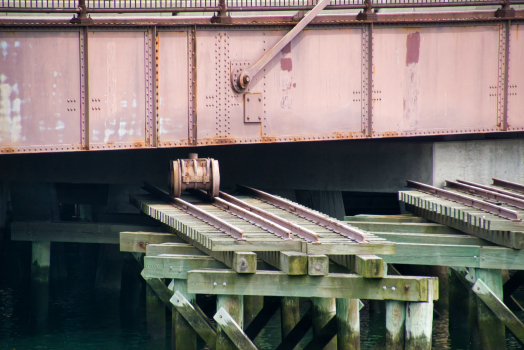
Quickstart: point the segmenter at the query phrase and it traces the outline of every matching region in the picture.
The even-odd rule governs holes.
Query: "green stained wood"
[[[222,306],[214,316],[215,320],[222,330],[226,333],[229,338],[238,349],[247,350],[256,350],[257,348],[245,334],[242,329],[229,314]]]
[[[377,279],[367,279],[354,274],[330,274],[326,276],[291,276],[279,271],[258,271],[254,274],[238,274],[232,271],[220,270],[194,270],[188,272],[188,292],[199,294],[234,295],[256,295],[294,297],[308,297],[315,296],[329,298],[342,298],[388,300],[421,301],[427,300],[428,294],[428,281],[434,279],[427,277],[399,276],[388,276]],[[433,291],[433,296],[438,299],[438,292]],[[432,285],[439,290],[436,282]]]
[[[405,334],[405,350],[431,350],[432,331],[433,311],[433,299],[432,301],[433,286],[430,286],[435,282],[432,280],[428,282],[429,288],[430,300],[425,302],[409,302],[406,307]]]
[[[172,309],[172,304],[171,306],[170,299],[173,294],[173,290],[171,290],[167,287],[162,279],[158,278],[152,278],[144,277],[144,273],[142,271],[142,276],[146,282],[149,287],[155,292],[157,297],[170,309]]]
[[[359,314],[361,301],[357,299],[336,299],[336,315],[338,328],[337,335],[337,350],[360,350],[360,316]]]
[[[215,349],[216,345],[216,329],[208,320],[206,316],[202,313],[200,309],[195,308],[192,303],[178,289],[170,300],[170,301],[174,306],[179,314],[183,316],[186,321],[206,343],[211,349]]]
[[[328,274],[329,272],[329,259],[327,255],[308,255],[308,274],[314,276],[324,276]]]
[[[404,350],[405,334],[406,302],[398,301],[390,300],[392,301],[386,301],[386,349],[391,350]]]
[[[480,247],[480,268],[493,269],[503,269],[520,270],[524,270],[524,250],[509,249],[504,247]]]
[[[227,269],[228,267],[223,263],[211,257],[207,256],[178,255],[172,254],[171,255],[151,256],[146,256],[144,259],[144,267],[143,276],[146,278],[164,278],[187,279],[187,271],[207,268],[220,269]]]
[[[381,278],[386,274],[384,270],[384,263],[383,258],[375,255],[353,255],[341,256],[333,255],[329,258],[336,263],[348,268],[351,271],[363,277],[368,278]]]
[[[166,316],[165,311],[165,306],[162,300],[158,296],[154,290],[150,285],[146,285],[146,319],[147,333],[150,338],[155,339],[161,339],[165,338],[166,334],[166,324],[165,320]]]
[[[147,246],[150,244],[155,244],[171,242],[182,242],[181,238],[174,234],[157,232],[120,232],[120,250],[130,252],[139,252],[143,253],[146,252]]]
[[[243,316],[244,312],[243,307],[243,295],[217,295],[217,310],[220,310],[222,308],[228,313],[235,322],[240,329],[244,328],[243,327]],[[237,348],[234,342],[230,338],[220,324],[218,324],[217,333],[216,346],[217,350],[236,350]],[[239,276],[247,276],[246,274],[242,274]]]
[[[32,241],[31,264],[31,287],[32,311],[34,319],[38,322],[41,322],[47,320],[49,311],[49,278],[50,264],[51,242],[47,241]]]
[[[155,256],[165,254],[174,254],[197,255],[206,255],[205,253],[196,248],[192,245],[187,243],[164,243],[160,244],[148,244],[146,247],[146,256]]]
[[[256,253],[252,252],[233,252],[233,262],[231,268],[238,273],[255,273],[257,269],[257,257]]]
[[[281,321],[281,326],[282,340],[290,333],[300,320],[299,298],[295,297],[284,297],[280,299]]]
[[[308,274],[308,255],[304,253],[291,251],[284,251],[280,253],[280,264],[279,269],[289,275],[304,275]]]
[[[83,222],[11,222],[11,239],[17,241],[45,241],[62,242],[119,244],[119,233],[125,231],[129,231],[160,232],[162,228],[153,226],[129,225]]]
[[[345,221],[345,222],[357,227],[366,231],[373,232],[387,232],[426,233],[430,233],[455,234],[460,233],[460,231],[446,226],[442,224],[434,223],[399,223],[365,222]]]
[[[478,329],[479,331],[479,341],[481,349],[486,350],[505,349],[505,327],[503,322],[496,315],[487,304],[477,300]],[[501,270],[487,269],[475,269],[475,275],[476,281],[481,280],[491,291],[497,298],[502,299],[503,295],[502,278]],[[475,293],[480,290],[471,290]]]
[[[441,245],[427,244],[397,243],[397,254],[393,255],[381,255],[386,263],[401,264],[429,265],[442,266],[454,266],[479,267],[480,263],[480,246],[474,246],[450,245],[439,244]]]
[[[175,306],[172,310],[172,349],[187,350],[197,350],[197,334],[196,330],[177,309],[175,304],[172,301],[173,297],[170,301]],[[196,299],[196,295],[187,293],[187,284],[185,280],[179,280],[173,279],[172,282],[173,289],[179,296],[183,296],[188,303],[195,303]]]
[[[481,279],[477,279],[472,288],[473,291],[496,316],[503,323],[508,327],[515,337],[519,339],[521,343],[524,342],[524,325],[509,309],[501,300]]]
[[[332,298],[327,298],[311,297],[312,307],[313,336],[314,337],[318,337],[321,331],[336,314],[336,299]],[[323,349],[326,350],[337,350],[337,340],[335,336]]]

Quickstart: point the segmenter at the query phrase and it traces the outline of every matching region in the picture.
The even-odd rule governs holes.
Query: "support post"
[[[484,350],[505,349],[505,327],[503,322],[481,301],[477,299],[478,324],[480,348]],[[476,279],[481,279],[485,284],[499,299],[503,300],[502,291],[502,275],[501,270],[489,269],[475,269],[475,275]]]
[[[264,305],[264,296],[244,296],[244,328],[246,329],[253,320],[259,313],[263,309]]]
[[[50,252],[51,246],[51,242],[47,241],[36,241],[32,243],[31,279],[34,319],[38,322],[45,321],[48,317],[49,287]]]
[[[336,342],[337,342],[337,350],[360,350],[360,318],[359,309],[360,311],[359,299],[336,299],[336,315],[338,327]]]
[[[406,302],[393,300],[389,301],[386,301],[386,350],[403,350],[405,342],[405,329],[406,307]]]
[[[166,313],[166,308],[163,301],[159,298],[153,288],[146,284],[146,313],[147,333],[150,338],[155,339],[164,339],[166,336],[166,325],[165,321]]]
[[[243,318],[244,310],[243,295],[217,295],[217,312],[220,308],[224,308],[227,312],[235,321],[239,327],[243,329]],[[216,347],[217,350],[236,350],[236,346],[234,344],[229,338],[219,325],[217,330]]]
[[[179,350],[197,350],[197,334],[193,328],[176,308],[172,308],[172,313],[172,350],[178,349]],[[196,295],[187,293],[187,280],[175,279],[173,281],[174,292],[179,291],[190,303],[194,304],[196,301]]]
[[[406,308],[406,319],[405,350],[431,350],[432,329],[433,311],[433,281],[431,278],[428,282],[428,297],[426,302],[408,302]]]
[[[312,321],[313,323],[313,337],[316,337],[326,324],[335,316],[336,312],[336,303],[335,298],[326,298],[312,297],[311,300],[312,301],[313,317]],[[337,346],[337,337],[335,337],[325,346],[324,350],[336,350]]]
[[[281,327],[282,339],[284,339],[293,329],[300,320],[299,303],[299,297],[282,297],[280,302],[281,304]]]

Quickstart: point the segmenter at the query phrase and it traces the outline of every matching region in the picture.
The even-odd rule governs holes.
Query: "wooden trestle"
[[[307,349],[360,349],[359,320],[360,299],[385,300],[391,313],[389,319],[398,320],[394,325],[388,320],[388,326],[403,337],[391,338],[388,342],[398,348],[413,348],[430,349],[433,311],[433,300],[438,299],[438,279],[430,277],[388,275],[384,257],[394,254],[396,245],[387,239],[355,225],[346,226],[355,233],[365,235],[365,243],[360,243],[337,232],[335,228],[343,222],[331,222],[335,230],[328,229],[315,222],[294,214],[306,208],[289,201],[289,210],[284,206],[277,207],[260,199],[245,195],[234,197],[257,208],[287,221],[317,235],[318,242],[300,237],[292,230],[289,238],[285,239],[273,233],[269,228],[227,211],[227,206],[206,202],[194,196],[184,196],[183,200],[243,231],[243,238],[235,238],[204,218],[189,212],[184,206],[167,203],[151,195],[133,195],[130,200],[141,211],[163,223],[166,233],[120,232],[120,250],[133,252],[143,266],[142,275],[161,303],[148,296],[148,332],[152,335],[161,333],[156,328],[166,327],[155,314],[165,315],[165,306],[173,311],[173,344],[184,344],[183,349],[196,349],[196,333],[213,349],[256,349],[253,340],[278,308],[282,309],[282,342],[278,349],[292,349],[312,326],[314,337]],[[217,311],[214,316],[217,326],[202,312],[196,302],[195,294],[217,295]],[[264,296],[266,304],[248,325],[244,315],[253,312],[243,308]],[[298,312],[298,298],[311,298],[313,308],[300,319]],[[396,317],[399,309],[412,311],[404,312],[401,322]],[[281,302],[275,304],[274,297],[281,298]]]

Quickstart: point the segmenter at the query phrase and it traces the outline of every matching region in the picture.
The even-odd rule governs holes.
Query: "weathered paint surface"
[[[83,71],[80,63],[84,48],[81,31],[62,28],[0,31],[0,153],[62,151],[79,150],[83,136],[90,150],[138,147],[173,147],[199,145],[288,142],[376,137],[397,137],[502,131],[504,112],[504,49],[505,23],[488,22],[474,25],[401,27],[373,26],[373,54],[364,54],[367,43],[361,26],[309,26],[294,39],[252,80],[246,93],[255,94],[260,103],[260,120],[246,120],[247,96],[232,89],[230,76],[254,64],[287,33],[288,28],[272,26],[248,27],[158,27],[157,50],[151,43],[150,28],[90,27],[86,40],[88,69]],[[524,41],[518,38],[520,25],[509,26],[510,39],[507,107],[509,131],[524,130],[524,99],[519,98],[524,69],[519,63],[524,59]],[[366,113],[366,85],[371,93],[371,135],[364,133],[363,117]],[[82,134],[81,103],[83,92],[89,101],[86,116],[87,133]],[[372,57],[370,85],[361,84],[367,68],[366,57]],[[81,79],[83,73],[88,77],[85,87]],[[191,140],[194,129],[198,140]]]

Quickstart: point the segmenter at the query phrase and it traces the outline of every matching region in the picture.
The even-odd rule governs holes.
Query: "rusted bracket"
[[[367,243],[365,233],[354,229],[335,220],[320,214],[312,210],[299,206],[292,202],[246,186],[237,185],[238,189],[270,204],[313,222],[327,229],[352,239],[359,243]]]
[[[409,187],[434,196],[439,197],[487,212],[510,220],[521,221],[518,216],[518,212],[481,200],[474,199],[457,193],[452,192],[435,187],[409,180],[406,181]]]
[[[80,24],[92,24],[93,22],[92,18],[91,17],[87,15],[87,8],[86,1],[84,0],[79,0],[78,3],[78,15],[72,19],[71,18],[71,23]]]
[[[448,187],[464,193],[474,195],[489,200],[491,200],[505,204],[516,207],[520,209],[524,209],[524,200],[520,199],[510,196],[485,189],[467,184],[446,180],[446,187]]]
[[[503,188],[516,191],[522,193],[524,193],[524,185],[500,179],[494,178],[492,178],[493,182],[493,185],[502,187]]]
[[[232,203],[231,201],[227,201],[221,198],[215,197],[214,200],[214,205],[227,211],[241,218],[259,225],[263,228],[268,230],[284,239],[293,239],[290,236],[291,231],[282,226],[275,223]]]
[[[254,213],[263,218],[270,221],[275,222],[279,225],[291,231],[291,233],[296,234],[297,236],[313,243],[318,243],[318,234],[312,231],[295,224],[276,215],[266,211],[221,191],[220,193],[220,197],[230,203],[232,203],[237,206],[244,209],[249,212]]]
[[[250,83],[260,70],[261,70],[294,38],[315,18],[317,14],[321,12],[326,6],[330,4],[331,0],[322,0],[289,32],[254,65],[250,68],[241,72],[237,77],[233,73],[231,77],[233,89],[238,92],[242,92],[246,90]]]
[[[244,231],[209,213],[201,209],[194,205],[179,198],[173,198],[166,192],[144,181],[144,185],[143,189],[164,201],[173,205],[193,216],[211,225],[238,240],[245,240],[243,237]]]

